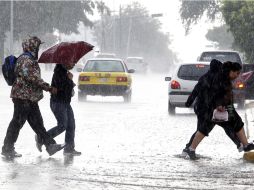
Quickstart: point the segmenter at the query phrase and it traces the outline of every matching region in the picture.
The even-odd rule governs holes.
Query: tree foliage
[[[217,27],[212,28],[214,29],[209,29],[206,35],[206,38],[211,41],[216,43],[219,49],[232,49],[234,44],[234,38],[232,34],[229,30],[227,25],[225,23],[224,25]]]
[[[220,11],[219,6],[219,0],[207,0],[203,1],[199,0],[181,0],[181,4],[180,13],[182,21],[185,27],[186,33],[188,33],[192,24],[196,24],[202,17],[206,12],[206,14],[207,18],[212,21],[215,19],[216,14]]]
[[[113,52],[120,56],[120,57],[125,58],[128,56],[141,56],[145,58],[150,63],[150,67],[154,70],[159,70],[164,71],[168,69],[170,65],[173,61],[173,53],[168,47],[170,43],[169,36],[165,34],[160,31],[161,25],[158,19],[152,18],[147,10],[138,3],[135,2],[131,4],[124,8],[120,8],[119,14],[110,15],[106,14],[102,14],[101,20],[98,21],[95,25],[94,31],[95,38],[100,46],[101,51],[108,52]]]
[[[94,7],[94,3],[89,0],[84,1],[13,1],[14,25],[14,36],[16,40],[21,36],[37,34],[40,35],[46,33],[52,33],[57,28],[60,32],[68,34],[72,32],[78,32],[77,29],[79,22],[82,22],[86,25],[92,25],[92,22],[86,17],[88,16],[84,13],[93,14],[92,8]],[[1,24],[1,32],[5,33],[5,32],[10,30],[10,2],[2,1],[0,3],[0,10],[1,14],[0,18]]]
[[[19,41],[29,35],[36,35],[40,37],[48,45],[54,42],[55,38],[52,34],[57,29],[59,32],[67,34],[74,33],[78,32],[77,28],[81,21],[86,26],[91,26],[93,25],[92,21],[88,18],[88,15],[92,15],[96,8],[96,4],[100,3],[94,0],[66,1],[17,1],[13,0],[13,37],[15,41]],[[0,24],[1,22],[0,31],[0,43],[2,44],[0,47],[0,60],[3,60],[4,54],[4,48],[3,44],[7,36],[6,35],[10,30],[11,5],[11,1],[0,1]],[[103,8],[103,3],[100,7]]]
[[[230,1],[226,0],[218,1],[220,0],[198,1],[186,1],[182,0],[181,15],[182,20],[186,27],[186,30],[188,30],[191,24],[198,22],[202,15],[207,11],[208,18],[214,18],[209,16],[211,16],[219,10],[222,14],[224,20],[228,28],[234,39],[234,44],[233,42],[234,47],[245,53],[247,61],[253,63],[254,61],[254,50],[253,46],[254,36],[254,1]],[[231,38],[230,35],[223,35],[226,31],[222,31],[218,28],[212,32],[210,31],[206,36],[211,39],[216,36],[215,34],[217,33],[217,38],[220,38],[220,42],[225,37]],[[215,11],[208,11],[213,10]]]
[[[254,2],[252,1],[224,1],[222,8],[222,10],[225,21],[227,24],[234,37],[235,43],[244,53],[245,51],[246,58],[250,63],[254,63],[254,48],[253,44],[254,40]]]

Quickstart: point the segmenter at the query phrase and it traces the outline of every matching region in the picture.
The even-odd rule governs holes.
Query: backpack
[[[4,61],[4,64],[2,66],[2,72],[4,77],[6,81],[9,86],[12,86],[16,79],[15,69],[16,63],[18,58],[13,55],[9,55],[11,56],[6,57]],[[29,55],[27,56],[31,57],[33,56],[29,53],[27,52],[22,54],[19,56],[25,55]]]

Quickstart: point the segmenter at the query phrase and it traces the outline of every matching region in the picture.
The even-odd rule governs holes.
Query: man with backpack
[[[42,80],[41,77],[39,65],[37,61],[39,48],[41,41],[39,38],[34,36],[27,39],[23,41],[22,46],[24,53],[17,59],[15,67],[15,73],[16,77],[14,82],[12,86],[11,95],[12,100],[14,104],[14,112],[13,117],[10,123],[4,140],[4,144],[2,148],[2,155],[9,157],[18,157],[23,156],[15,151],[14,145],[18,137],[20,130],[27,120],[36,134],[41,138],[43,143],[46,147],[46,149],[49,155],[52,155],[63,148],[64,146],[57,144],[53,138],[48,135],[44,126],[42,116],[37,102],[43,98],[43,90],[49,92],[53,94],[57,93],[57,89],[50,87],[50,85]]]

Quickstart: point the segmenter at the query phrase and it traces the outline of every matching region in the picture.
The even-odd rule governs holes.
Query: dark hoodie
[[[233,105],[233,87],[232,82],[229,77],[229,74],[231,70],[234,71],[240,71],[242,67],[241,66],[239,63],[227,61],[228,62],[224,62],[222,67],[222,71],[220,75],[216,75],[212,86],[213,96],[213,101],[214,107],[222,106],[226,106]]]
[[[57,94],[51,94],[51,101],[62,103],[69,103],[71,102],[72,92],[75,85],[72,80],[69,79],[67,74],[68,72],[68,70],[63,67],[64,66],[60,64],[56,64],[54,71],[53,77],[52,79],[51,86],[57,88]]]
[[[214,78],[220,71],[222,67],[222,63],[219,61],[215,59],[213,59],[210,63],[210,67],[209,71],[202,76],[200,78],[194,88],[191,94],[188,98],[186,104],[187,107],[190,107],[194,101],[195,99],[194,110],[197,115],[204,115],[204,113],[208,113],[210,115],[212,112],[211,105],[211,86],[213,82]]]

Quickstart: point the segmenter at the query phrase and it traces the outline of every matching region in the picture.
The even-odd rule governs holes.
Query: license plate
[[[107,78],[99,78],[99,82],[107,82]]]

